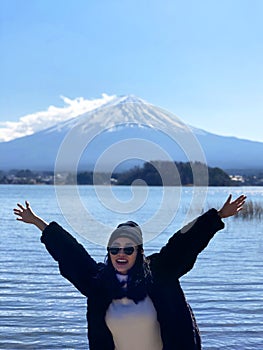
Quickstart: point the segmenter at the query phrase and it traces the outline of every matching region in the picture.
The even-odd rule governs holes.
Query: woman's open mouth
[[[123,259],[119,258],[120,259],[116,259],[116,263],[120,265],[124,265],[128,263],[128,260],[127,259]]]

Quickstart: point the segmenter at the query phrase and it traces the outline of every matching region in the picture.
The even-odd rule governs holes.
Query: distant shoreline
[[[61,186],[76,186],[74,185],[81,186],[105,186],[125,187],[129,186],[148,187],[182,187],[186,188],[195,187],[212,187],[216,188],[221,187],[237,187],[235,188],[242,187],[263,187],[263,183],[262,185],[209,185],[205,186],[187,185],[136,185],[122,185],[102,184],[53,184],[37,183],[33,184],[25,183],[7,183],[9,184],[4,183],[0,183],[1,186],[42,186],[40,187],[49,186],[54,186],[52,187]]]
[[[146,162],[141,166],[135,166],[126,170],[110,173],[105,172],[79,171],[77,174],[69,171],[57,173],[53,171],[32,171],[27,169],[4,171],[0,171],[0,184],[9,185],[76,185],[94,185],[123,186],[128,185],[165,187],[166,186],[181,186],[186,187],[199,186],[220,187],[218,186],[230,187],[253,186],[263,186],[263,169],[254,171],[247,169],[247,173],[245,170],[233,170],[229,173],[217,167],[210,167],[199,162],[177,162],[153,161],[151,162]]]

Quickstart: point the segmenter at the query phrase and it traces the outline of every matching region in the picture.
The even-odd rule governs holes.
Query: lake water
[[[0,280],[0,349],[87,349],[86,330],[86,299],[59,275],[57,266],[40,242],[40,233],[35,227],[16,221],[12,211],[16,204],[28,199],[36,213],[43,217],[46,221],[57,221],[70,231],[89,251],[96,260],[103,261],[105,254],[105,247],[94,243],[100,239],[94,222],[101,220],[105,226],[131,217],[131,209],[121,213],[120,208],[114,212],[101,206],[93,187],[83,186],[78,190],[85,206],[90,206],[90,211],[95,220],[90,224],[82,220],[82,215],[77,216],[78,227],[84,227],[88,236],[76,232],[62,214],[56,198],[54,186],[39,186],[1,185],[0,189],[1,209]],[[225,220],[226,227],[215,236],[205,251],[201,253],[193,270],[180,280],[186,295],[195,313],[202,336],[203,348],[207,350],[223,349],[240,350],[263,350],[263,233],[261,220],[256,219],[247,221],[240,218],[229,218]],[[146,254],[158,250],[167,240],[171,234],[180,228],[189,210],[189,201],[192,195],[193,188],[182,188],[175,217],[171,220],[170,216],[173,206],[174,194],[170,191],[171,196],[162,210],[161,215],[152,220],[157,234],[148,233],[151,240],[145,244]],[[242,193],[246,194],[250,200],[263,203],[263,187],[247,188],[209,188],[207,195],[202,201],[204,209],[211,207],[219,208],[231,192],[235,197]],[[146,200],[132,215],[132,219],[142,224],[150,220],[162,200],[162,188],[150,188]],[[132,196],[129,187],[115,187],[115,196],[122,202],[124,207]],[[171,223],[158,235],[160,226],[166,221]],[[137,190],[145,196],[145,189],[141,187]],[[70,189],[65,186],[65,193]],[[108,188],[100,188],[106,192]],[[195,214],[194,207],[191,214]],[[74,201],[70,204],[74,207]]]

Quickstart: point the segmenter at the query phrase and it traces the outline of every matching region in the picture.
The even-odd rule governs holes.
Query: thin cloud
[[[36,132],[52,126],[62,121],[76,117],[82,114],[90,111],[103,105],[116,97],[115,95],[110,96],[106,94],[102,94],[101,98],[90,100],[85,99],[82,97],[78,97],[73,99],[63,96],[60,97],[66,105],[63,107],[57,107],[52,105],[48,107],[46,111],[41,111],[21,117],[17,122],[8,122],[8,121],[0,123],[0,142],[7,141],[32,134]]]

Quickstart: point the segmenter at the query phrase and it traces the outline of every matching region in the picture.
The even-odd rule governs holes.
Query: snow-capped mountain
[[[0,142],[0,170],[16,169],[47,170],[53,170],[55,165],[59,163],[60,168],[66,170],[72,170],[72,163],[78,163],[78,169],[92,169],[95,163],[99,164],[99,170],[113,169],[121,163],[125,167],[136,164],[140,161],[160,160],[191,161],[206,161],[209,166],[216,166],[225,169],[231,169],[263,168],[263,143],[240,139],[233,137],[227,137],[216,135],[194,127],[186,125],[173,114],[158,107],[154,106],[135,96],[125,96],[116,98],[89,112],[28,136],[23,137],[7,142]]]

